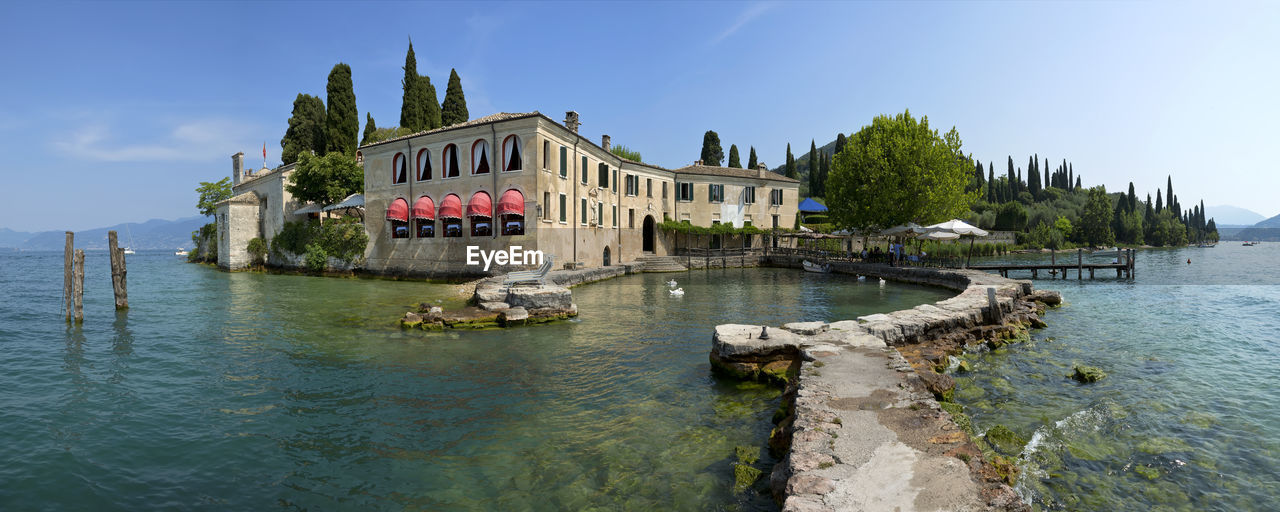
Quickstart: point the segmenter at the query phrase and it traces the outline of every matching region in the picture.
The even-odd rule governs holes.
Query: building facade
[[[286,188],[288,178],[295,168],[295,163],[272,169],[263,168],[256,172],[244,169],[244,153],[233,154],[232,185],[232,197],[215,205],[215,220],[217,227],[218,266],[231,270],[242,269],[250,264],[251,258],[247,250],[248,241],[258,236],[269,242],[281,231],[285,222],[305,218],[305,214],[301,215],[292,213],[300,207]]]
[[[694,165],[671,170],[622,158],[610,153],[608,135],[597,144],[578,134],[578,114],[570,111],[562,124],[536,112],[523,114],[497,114],[456,125],[362,146],[357,155],[365,170],[365,224],[370,240],[363,268],[376,274],[437,276],[494,273],[528,265],[489,268],[468,264],[469,251],[505,251],[515,246],[554,257],[557,269],[566,263],[590,267],[630,262],[646,254],[665,255],[672,253],[671,239],[657,228],[665,220],[683,221],[702,226],[725,223],[763,228],[793,226],[798,202],[798,181],[765,170]]]

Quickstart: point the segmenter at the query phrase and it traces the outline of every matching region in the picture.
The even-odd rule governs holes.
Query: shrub
[[[282,257],[286,254],[299,255],[307,254],[311,245],[315,244],[328,255],[349,264],[363,256],[368,243],[368,236],[361,221],[355,217],[347,217],[326,222],[322,224],[312,221],[298,221],[285,223],[281,231],[273,240],[270,248],[273,254]]]
[[[265,257],[268,251],[267,243],[262,237],[255,237],[248,242],[246,249],[252,259],[252,263],[255,265],[262,265],[265,261]]]
[[[306,268],[314,272],[322,272],[327,266],[327,262],[328,256],[324,249],[318,244],[313,243],[306,246],[304,259]]]

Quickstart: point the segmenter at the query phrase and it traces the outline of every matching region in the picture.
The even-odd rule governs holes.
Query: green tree
[[[424,129],[435,129],[443,126],[441,106],[439,102],[437,92],[429,77],[424,75],[419,77],[419,87],[416,93],[422,96],[417,101],[423,109],[422,116],[424,120]]]
[[[709,130],[705,132],[700,158],[706,166],[720,166],[724,159],[724,155],[718,134],[714,130]]]
[[[996,190],[996,183],[994,175],[994,169],[993,162],[989,162],[988,168],[987,187],[987,194],[986,198],[988,203],[997,203]]]
[[[830,169],[831,157],[825,153],[821,155],[819,170],[818,189],[818,195],[821,197],[825,197],[826,193],[826,182],[830,173]]]
[[[468,121],[469,117],[466,102],[461,83],[460,78],[455,69],[451,69],[450,77],[448,82],[444,101],[441,108],[442,126],[450,126]]]
[[[641,153],[635,150],[633,150],[623,145],[611,145],[610,152],[614,155],[637,162],[641,162]]]
[[[797,170],[794,157],[789,142],[787,145],[786,153],[785,176],[792,179],[797,179]]]
[[[1111,227],[1112,215],[1111,203],[1103,185],[1089,189],[1088,199],[1081,217],[1081,236],[1084,242],[1092,246],[1108,246],[1114,244],[1114,234]]]
[[[738,148],[732,143],[729,152],[728,161],[727,166],[733,168],[742,168]]]
[[[335,204],[350,195],[363,190],[364,179],[363,168],[356,163],[353,156],[334,151],[323,156],[316,156],[310,153],[305,153],[300,156],[297,168],[290,176],[287,189],[299,202],[313,202],[324,205]]]
[[[877,230],[908,222],[929,224],[961,216],[977,196],[977,192],[964,192],[970,169],[961,150],[961,139],[954,127],[943,136],[929,127],[927,116],[917,120],[908,111],[892,117],[881,115],[851,136],[845,150],[835,157],[827,183],[826,198],[831,220],[840,227],[870,230]]]
[[[370,143],[370,138],[377,130],[375,122],[370,113],[367,112],[367,114],[365,126],[360,144],[363,145]]]
[[[296,162],[300,152],[308,152],[323,153],[325,149],[325,128],[326,116],[324,102],[318,97],[299,93],[293,104],[292,114],[288,121],[288,127],[284,136],[281,141],[282,153],[282,164],[288,164]]]
[[[847,137],[842,133],[837,135],[833,151],[833,154],[839,154],[847,145]]]
[[[747,168],[750,169],[755,169],[758,165],[758,161],[756,152],[753,146],[751,146],[749,152],[749,158]]]
[[[1175,208],[1175,203],[1176,204],[1172,186],[1171,175],[1169,175],[1166,190],[1166,198],[1165,205],[1171,208],[1176,213],[1180,213],[1180,208]]]
[[[333,67],[329,75],[327,84],[326,140],[325,152],[340,152],[354,155],[357,145],[357,138],[359,134],[359,123],[350,65],[339,63]]]
[[[402,80],[402,107],[400,117],[400,126],[415,131],[421,131],[427,124],[424,118],[424,107],[421,103],[423,96],[420,92],[421,82],[417,73],[416,59],[412,43],[410,41],[403,69],[404,73]]]
[[[216,182],[201,182],[195,191],[199,194],[197,206],[198,210],[202,216],[210,216],[214,214],[215,207],[216,203],[223,201],[231,197],[232,187],[229,177],[225,177]]]

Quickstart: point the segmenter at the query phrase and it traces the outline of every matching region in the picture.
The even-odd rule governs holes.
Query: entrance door
[[[605,247],[603,251],[603,266],[607,267],[611,265],[611,261],[610,254],[611,252],[609,247]]]
[[[643,222],[642,237],[643,235],[642,250],[645,252],[654,252],[655,248],[655,222],[652,216],[647,215]]]

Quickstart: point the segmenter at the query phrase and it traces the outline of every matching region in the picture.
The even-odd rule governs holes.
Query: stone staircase
[[[683,263],[681,258],[673,256],[645,255],[637,258],[636,262],[642,264],[642,268],[644,272],[684,272],[688,270]]]

